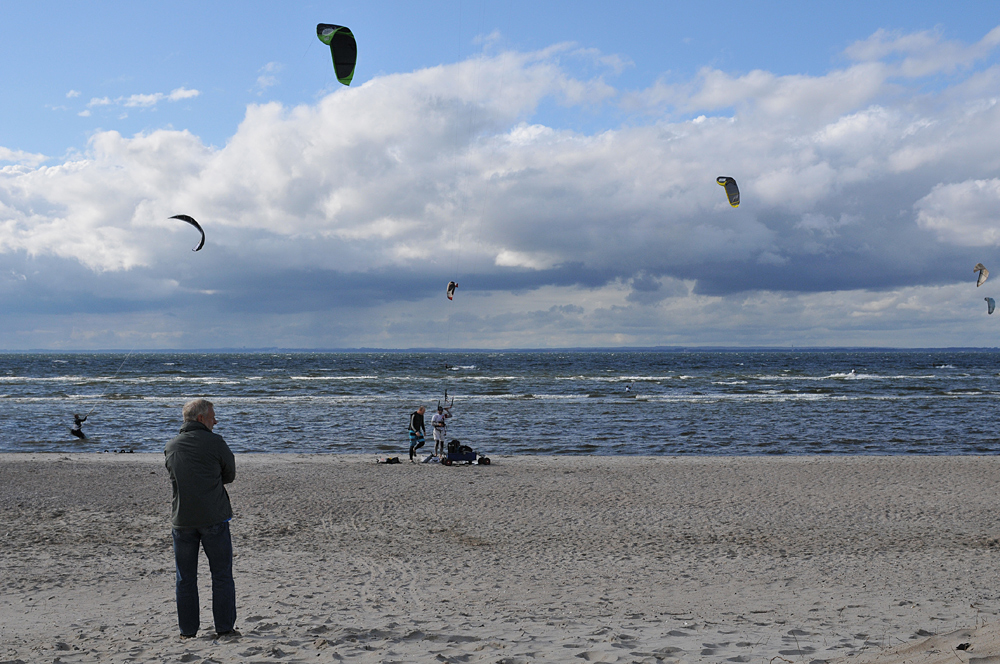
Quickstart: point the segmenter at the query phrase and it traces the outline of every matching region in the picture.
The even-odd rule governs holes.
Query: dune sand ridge
[[[204,558],[201,567],[202,630],[196,639],[180,640],[176,626],[169,517],[170,485],[161,454],[1,454],[0,464],[0,662],[626,662],[806,662],[833,660],[893,662],[1000,661],[998,562],[1000,555],[1000,510],[995,509],[1000,457],[494,457],[491,466],[445,467],[433,464],[375,465],[373,457],[354,455],[237,455],[238,476],[230,491],[236,515],[232,524],[240,636],[216,638],[211,623],[209,577]]]

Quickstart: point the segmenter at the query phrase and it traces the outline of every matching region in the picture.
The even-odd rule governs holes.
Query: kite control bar
[[[445,390],[444,399],[444,404],[443,408],[449,410],[453,407],[454,403],[454,397],[452,397],[450,404],[448,401],[448,397],[447,390]],[[441,400],[438,400],[437,405],[438,409],[442,407],[442,403]]]

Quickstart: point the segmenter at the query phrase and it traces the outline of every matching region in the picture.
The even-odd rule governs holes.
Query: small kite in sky
[[[725,191],[729,202],[732,207],[738,207],[740,203],[740,193],[735,179],[725,176],[719,176],[717,179],[717,183],[725,188]]]
[[[449,281],[447,288],[447,296],[449,300],[453,300],[454,293],[459,284],[453,281]]]
[[[988,305],[988,314],[993,314],[995,307],[995,299],[989,297],[984,298]]]
[[[319,23],[317,27],[317,37],[325,44],[330,46],[335,72],[339,82],[349,86],[353,78],[357,56],[357,47],[355,37],[349,28],[337,25]]]
[[[987,279],[989,275],[989,272],[985,266],[981,263],[977,263],[973,270],[979,272],[977,283],[977,287],[981,286]]]
[[[201,240],[197,246],[192,251],[199,251],[204,246],[205,240],[205,235],[204,231],[198,222],[190,216],[181,214],[170,217],[172,219],[178,219],[186,222],[194,226],[201,234]]]

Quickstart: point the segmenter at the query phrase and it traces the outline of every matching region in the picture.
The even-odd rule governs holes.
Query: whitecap
[[[371,375],[361,375],[359,376],[290,376],[289,380],[314,381],[325,381],[348,380],[377,379],[379,376]]]

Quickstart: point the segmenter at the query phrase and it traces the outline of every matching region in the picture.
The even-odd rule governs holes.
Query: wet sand
[[[202,630],[196,639],[179,639],[173,601],[173,568],[169,524],[170,484],[160,454],[1,454],[0,464],[0,662],[635,662],[806,662],[832,660],[895,662],[1000,661],[1000,582],[995,568],[1000,557],[1000,512],[997,508],[1000,457],[494,457],[491,466],[390,465],[375,465],[373,456],[237,455],[238,478],[231,488],[239,637],[213,638],[207,564],[201,568]]]

